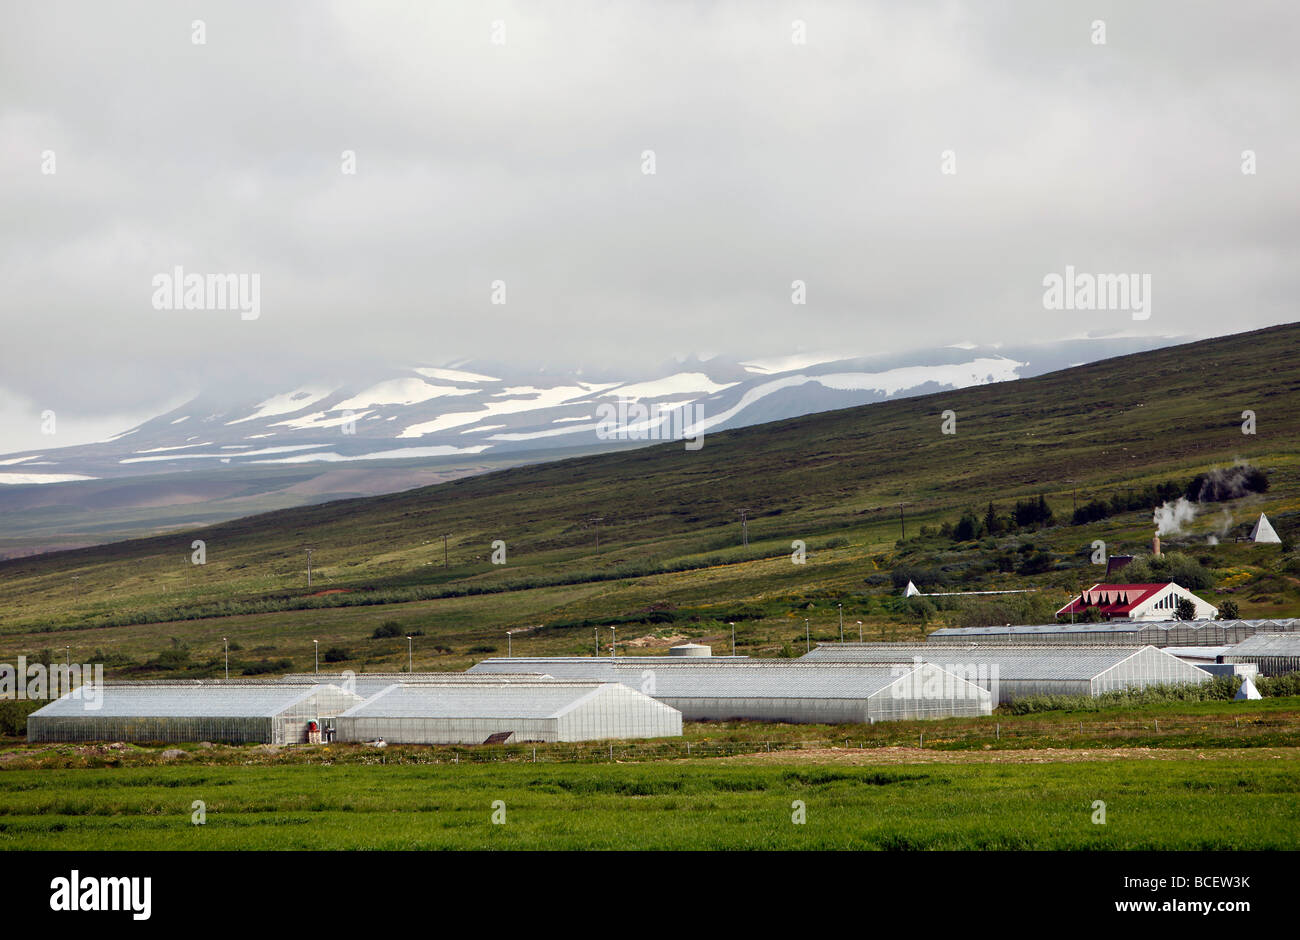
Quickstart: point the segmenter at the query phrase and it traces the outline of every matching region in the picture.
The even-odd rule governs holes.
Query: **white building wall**
[[[1158,649],[1147,648],[1093,678],[1089,694],[1095,695],[1120,689],[1138,689],[1153,685],[1186,684],[1199,684],[1210,680],[1209,674],[1193,665]]]
[[[682,714],[674,708],[622,685],[611,685],[580,702],[574,707],[560,714],[557,720],[557,740],[571,742],[607,739],[635,739],[680,736],[682,732]]]
[[[554,718],[536,719],[414,718],[340,716],[335,723],[337,741],[370,741],[380,739],[392,744],[455,744],[480,745],[491,735],[507,731],[513,732],[507,743],[518,743],[526,741],[551,742],[562,740],[559,735],[558,720]]]

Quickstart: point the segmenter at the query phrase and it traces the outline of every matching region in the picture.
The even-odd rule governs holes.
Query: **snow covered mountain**
[[[458,364],[454,367],[416,366],[343,381],[321,381],[290,389],[217,389],[100,443],[8,455],[0,460],[0,483],[28,484],[114,478],[222,467],[321,465],[365,461],[417,460],[436,463],[474,458],[521,457],[560,450],[588,451],[698,434],[900,397],[1026,377],[1085,362],[1175,343],[1175,338],[1139,337],[1083,338],[1046,346],[991,348],[966,344],[901,355],[843,359],[827,354],[739,362],[720,358],[683,360],[646,375],[624,376],[582,369],[561,373],[525,373],[484,362]]]

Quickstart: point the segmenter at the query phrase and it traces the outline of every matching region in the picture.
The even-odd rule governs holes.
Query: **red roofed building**
[[[1176,610],[1179,599],[1187,598],[1195,607],[1195,620],[1216,619],[1217,608],[1173,582],[1140,584],[1095,584],[1058,611],[1056,615],[1082,617],[1089,607],[1098,607],[1106,620],[1155,621],[1176,619]]]

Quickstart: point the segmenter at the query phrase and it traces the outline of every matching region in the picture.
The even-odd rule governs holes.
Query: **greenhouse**
[[[326,682],[356,693],[363,698],[368,698],[396,684],[420,684],[465,681],[482,681],[482,677],[456,672],[383,672],[369,673],[360,672],[356,673],[296,673],[284,675],[283,682],[306,684]],[[501,681],[527,681],[544,677],[536,673],[526,673],[507,677],[494,677]]]
[[[1258,634],[1226,651],[1222,658],[1223,662],[1229,664],[1254,664],[1261,675],[1274,676],[1300,671],[1300,634],[1290,633]]]
[[[188,742],[209,741],[282,744],[306,742],[310,722],[318,728],[328,719],[363,701],[360,696],[331,685],[278,684],[245,682],[224,684],[112,683],[102,686],[98,701],[78,698],[71,692],[32,713],[26,722],[29,742],[80,741]]]
[[[481,744],[487,742],[564,742],[680,736],[683,717],[678,711],[628,687],[615,683],[546,680],[502,681],[500,677],[479,677],[474,681],[434,681],[412,684],[394,684],[340,715],[334,723],[338,740],[420,744]]]
[[[930,634],[926,642],[937,645],[966,644],[1022,644],[1054,643],[1078,645],[1166,646],[1212,646],[1238,643],[1258,633],[1293,631],[1300,627],[1300,620],[1203,620],[1187,621],[1076,623],[966,628],[941,628]]]
[[[881,664],[813,664],[796,661],[681,657],[560,658],[490,659],[475,665],[469,672],[478,675],[542,670],[552,675],[620,682],[677,709],[688,720],[761,720],[800,723],[845,723],[987,715],[991,713],[992,701],[989,692],[968,680],[929,664],[913,662],[905,655]]]
[[[1037,646],[889,644],[830,643],[819,645],[796,662],[819,662],[885,663],[913,658],[928,661],[955,675],[966,677],[992,692],[998,704],[1032,695],[1095,695],[1120,689],[1141,688],[1152,685],[1202,683],[1210,680],[1208,673],[1154,646],[1138,647],[1099,646],[1089,647],[1042,645]]]

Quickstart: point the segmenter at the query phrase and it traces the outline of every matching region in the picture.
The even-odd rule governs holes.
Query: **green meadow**
[[[714,761],[547,765],[513,764],[176,767],[0,772],[0,850],[429,849],[690,850],[1053,849],[1294,849],[1300,845],[1300,769],[1294,752],[1263,750],[1246,755],[1088,762],[900,764],[861,766]],[[195,800],[206,807],[203,825],[194,824]],[[1105,824],[1097,823],[1097,800],[1105,803]]]

